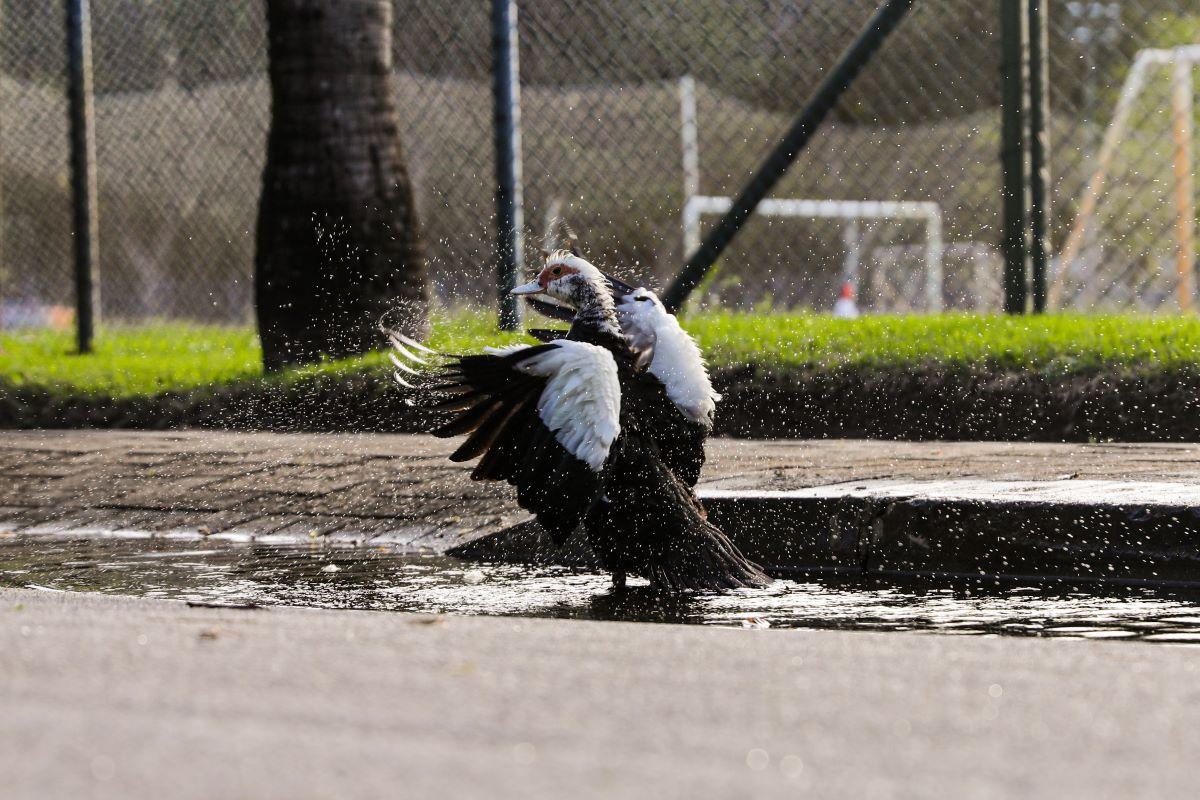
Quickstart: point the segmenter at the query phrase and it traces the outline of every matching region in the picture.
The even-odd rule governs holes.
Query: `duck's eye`
[[[634,298],[635,301],[642,302],[646,301],[650,298],[644,296],[640,296]]]
[[[551,274],[556,276],[561,274],[562,271],[561,267],[555,267],[551,270]]]

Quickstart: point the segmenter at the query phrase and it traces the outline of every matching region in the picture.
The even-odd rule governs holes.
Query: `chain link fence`
[[[92,4],[98,206],[102,318],[110,320],[184,319],[236,323],[250,321],[253,230],[269,112],[264,14],[252,4],[95,0]],[[5,1],[0,29],[0,94],[0,203],[5,211],[1,245],[3,320],[7,324],[62,323],[72,302],[71,224],[66,93],[65,18],[63,2]]]
[[[1197,247],[1193,231],[1196,220],[1196,182],[1198,114],[1192,77],[1200,66],[1200,6],[1186,0],[1089,1],[1052,3],[1050,55],[1054,186],[1053,244],[1059,263],[1049,293],[1059,307],[1104,310],[1174,311],[1194,308]]]
[[[519,5],[526,224],[531,249],[565,220],[594,259],[617,274],[660,287],[684,262],[688,248],[741,186],[875,8],[875,0],[613,0],[563,4],[554,0],[521,0]],[[844,283],[855,284],[863,310],[999,309],[1002,296],[999,37],[996,3],[922,0],[862,74],[771,197],[781,202],[752,218],[698,295],[703,303],[741,309],[766,305],[829,310]],[[93,0],[102,313],[106,320],[182,319],[239,324],[251,322],[253,237],[269,112],[264,11],[260,3],[237,0]],[[1110,133],[1124,84],[1142,51],[1200,43],[1200,11],[1192,0],[1130,0],[1126,2],[1056,2],[1051,7],[1053,251],[1074,254],[1051,265],[1056,303],[1066,308],[1177,309],[1182,265],[1194,270],[1195,250],[1182,252],[1188,207],[1194,224],[1195,188],[1179,189],[1183,133],[1194,154],[1197,124],[1182,132],[1177,68],[1149,66],[1119,132]],[[394,42],[396,97],[436,295],[446,304],[494,303],[494,230],[490,4],[485,0],[396,0]],[[0,0],[0,205],[0,326],[69,324],[72,289],[63,9],[60,2]]]

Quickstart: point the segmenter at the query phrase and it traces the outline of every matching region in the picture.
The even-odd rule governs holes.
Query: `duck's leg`
[[[618,569],[613,571],[613,587],[614,591],[624,591],[626,588],[626,573],[624,569]]]

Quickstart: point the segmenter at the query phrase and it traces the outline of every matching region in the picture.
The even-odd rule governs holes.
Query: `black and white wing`
[[[632,347],[647,363],[647,371],[661,381],[671,401],[686,418],[699,425],[711,429],[716,404],[722,397],[713,388],[701,351],[695,341],[682,327],[677,318],[666,310],[653,292],[639,287],[625,297],[616,307],[622,330],[629,339]]]
[[[669,398],[661,381],[649,372],[629,370],[622,374],[622,393],[623,405],[630,419],[635,420],[642,435],[653,441],[664,464],[675,475],[688,487],[696,486],[705,460],[705,443],[709,429],[690,420],[680,413]]]
[[[641,368],[636,384],[626,388],[627,403],[639,405],[639,418],[651,421],[646,427],[647,434],[654,439],[666,464],[688,486],[695,486],[705,459],[704,445],[712,426],[716,403],[721,397],[713,388],[699,347],[674,316],[667,312],[653,292],[639,287],[627,294],[616,307],[620,323]]]
[[[582,342],[562,340],[547,344],[493,349],[485,354],[453,357],[440,374],[441,382],[431,388],[447,395],[432,408],[456,413],[452,419],[432,432],[439,437],[468,436],[451,456],[453,462],[480,459],[471,476],[478,480],[503,480],[516,487],[520,506],[533,513],[555,540],[561,542],[578,526],[600,493],[600,474],[620,431],[621,394],[616,362],[606,349]]]

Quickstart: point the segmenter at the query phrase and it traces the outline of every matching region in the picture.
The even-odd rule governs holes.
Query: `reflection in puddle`
[[[933,631],[950,634],[1004,634],[1200,644],[1200,596],[1130,588],[1099,594],[1078,589],[1010,588],[931,588],[911,583],[834,580],[818,582],[779,581],[767,589],[671,598],[637,587],[613,596],[607,576],[555,567],[471,564],[444,557],[401,555],[389,549],[308,547],[218,543],[203,545],[160,539],[76,539],[17,535],[0,538],[0,586],[25,586],[213,602],[471,614],[515,615],[706,624],[755,628],[820,628]]]

